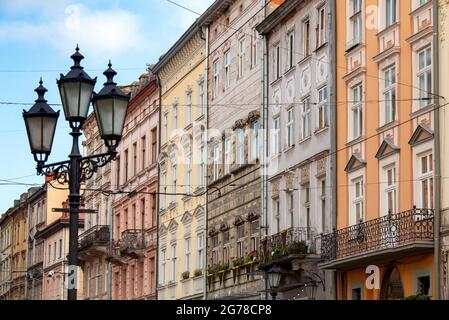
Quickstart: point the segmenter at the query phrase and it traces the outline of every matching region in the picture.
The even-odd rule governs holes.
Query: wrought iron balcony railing
[[[308,255],[317,253],[316,232],[311,228],[291,228],[267,237],[261,240],[261,263],[266,265],[270,263],[287,259],[290,257],[304,257]]]
[[[123,232],[119,241],[118,242],[119,249],[122,254],[133,254],[141,252],[156,246],[157,236],[156,229],[150,230],[136,229],[138,230],[127,230]]]
[[[81,234],[79,237],[79,251],[80,251],[96,246],[105,246],[109,244],[110,240],[110,230],[109,226],[97,225]]]
[[[420,209],[414,208],[411,210],[396,214],[390,214],[386,216],[365,222],[343,229],[322,236],[321,252],[324,259],[330,261],[346,258],[377,251],[385,249],[390,249],[421,242],[432,242],[434,239],[434,209]]]

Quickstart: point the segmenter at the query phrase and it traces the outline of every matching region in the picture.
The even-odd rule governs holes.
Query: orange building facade
[[[337,299],[350,300],[402,299],[407,297],[426,296],[434,297],[434,173],[434,112],[436,101],[433,88],[433,1],[403,0],[346,0],[346,5],[336,5],[336,74],[337,88],[336,103],[337,125],[336,159],[337,163],[336,192],[337,205],[336,230],[322,238],[326,261],[321,267],[337,270]]]

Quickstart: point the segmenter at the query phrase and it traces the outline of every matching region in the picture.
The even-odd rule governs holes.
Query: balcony
[[[109,255],[107,260],[117,265],[122,265],[126,264],[128,258],[135,259],[145,257],[149,250],[155,250],[157,245],[157,228],[153,228],[148,230],[136,229],[123,231],[119,240],[113,242]]]
[[[317,252],[316,232],[311,228],[290,228],[279,233],[265,238],[261,240],[261,254],[259,268],[264,270],[274,264],[280,265],[289,264],[296,260],[309,261],[318,261],[320,256]]]
[[[110,231],[109,226],[102,226],[98,225],[88,230],[79,236],[79,246],[78,244],[79,259],[83,261],[87,261],[97,257],[101,257],[102,255],[106,255],[108,251],[108,246],[110,242]]]
[[[393,260],[412,255],[417,255],[432,252],[434,244],[434,233],[433,229],[434,221],[434,210],[430,209],[421,209],[413,208],[412,210],[390,215],[365,222],[343,229],[322,236],[322,255],[326,262],[321,265],[322,268],[329,269],[339,269],[343,270],[351,268],[361,267],[386,261]]]

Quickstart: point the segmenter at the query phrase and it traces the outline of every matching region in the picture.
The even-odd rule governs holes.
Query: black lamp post
[[[117,154],[116,148],[122,137],[122,132],[126,116],[127,107],[130,97],[122,92],[112,80],[116,73],[110,66],[104,73],[108,79],[103,88],[98,95],[93,92],[96,80],[89,77],[80,64],[83,58],[78,47],[72,57],[74,64],[66,76],[62,75],[57,82],[66,120],[70,123],[72,140],[72,148],[68,161],[49,164],[45,164],[51,152],[52,144],[56,128],[56,124],[59,112],[54,112],[44,99],[44,94],[46,90],[42,85],[42,81],[37,89],[38,99],[29,112],[23,111],[24,118],[31,150],[37,163],[37,174],[53,178],[62,184],[69,183],[69,210],[70,216],[69,231],[68,278],[68,300],[77,300],[77,294],[78,237],[80,197],[80,184],[91,178],[97,170],[115,159]],[[105,153],[86,157],[82,157],[79,148],[79,138],[82,134],[81,129],[88,116],[91,99],[94,104],[97,122],[102,138],[109,150]]]
[[[272,297],[272,300],[276,300],[277,295],[280,282],[282,275],[278,266],[274,265],[267,271],[268,280],[270,288],[270,293]]]

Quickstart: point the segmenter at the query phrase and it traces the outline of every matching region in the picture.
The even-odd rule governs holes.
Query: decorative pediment
[[[247,216],[246,220],[250,222],[258,219],[259,219],[259,215],[254,212],[250,212]]]
[[[205,212],[203,206],[199,205],[195,210],[193,214],[193,216],[197,219],[201,219],[204,215]]]
[[[352,172],[356,170],[360,169],[366,166],[366,162],[362,159],[361,159],[359,155],[353,154],[355,155],[352,155],[345,169],[345,170],[347,173]]]
[[[161,237],[165,235],[166,235],[168,229],[167,228],[165,225],[166,224],[161,224],[161,226],[159,228],[159,234]]]
[[[220,227],[220,231],[223,232],[224,232],[230,229],[230,228],[227,223],[223,222],[224,223],[221,223]]]
[[[182,217],[181,222],[181,223],[186,224],[188,224],[192,222],[193,218],[193,217],[187,210]]]
[[[234,225],[237,226],[244,224],[246,222],[241,218],[243,217],[237,216],[234,221]]]
[[[375,157],[380,160],[387,157],[397,153],[400,151],[400,148],[395,145],[394,145],[392,141],[388,139],[385,139],[382,143],[380,147],[377,152]]]
[[[425,142],[433,139],[434,137],[434,132],[428,126],[424,124],[420,124],[416,129],[412,136],[412,137],[409,142],[410,146],[415,146]]]
[[[171,232],[177,231],[176,230],[178,226],[178,224],[175,219],[172,219],[169,224],[168,226],[168,230]]]
[[[237,120],[232,128],[234,131],[238,129],[241,129],[245,127],[245,121],[241,119],[240,119],[238,120]]]

